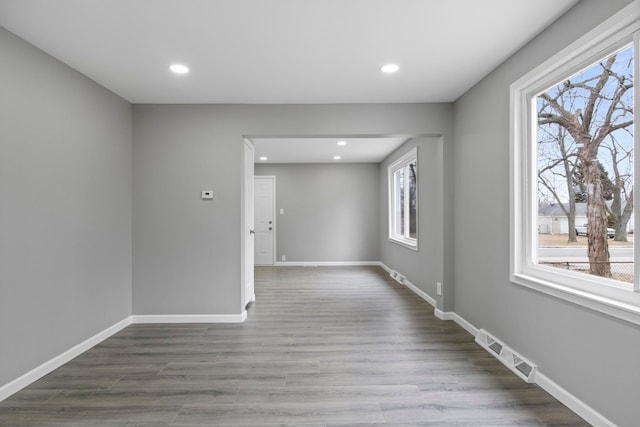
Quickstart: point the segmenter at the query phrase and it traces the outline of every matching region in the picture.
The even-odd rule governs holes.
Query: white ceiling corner
[[[197,103],[280,104],[452,102],[579,0],[128,0],[0,0],[0,25],[132,103],[191,104]],[[337,147],[337,138],[256,138],[256,159],[264,154],[270,163],[332,163],[334,155],[340,155],[342,163],[379,162],[407,139],[401,137],[347,138],[347,146]],[[178,76],[168,71],[171,63],[182,63],[190,68],[190,74]],[[380,73],[381,66],[391,62],[399,64],[401,70],[391,75]]]
[[[406,136],[386,137],[321,137],[251,138],[255,148],[255,157],[256,163],[337,163],[378,163],[385,159],[388,155],[410,138]],[[339,146],[337,141],[345,141],[346,145]],[[261,156],[267,157],[266,161],[259,160]],[[340,156],[339,160],[334,159],[334,156]]]
[[[215,103],[292,104],[345,103],[450,102],[454,100],[574,4],[574,0],[253,0],[0,0],[0,25],[133,103]],[[184,63],[192,70],[187,76],[175,76],[167,68],[174,62]],[[401,68],[395,75],[384,75],[379,68],[387,62],[396,62]]]

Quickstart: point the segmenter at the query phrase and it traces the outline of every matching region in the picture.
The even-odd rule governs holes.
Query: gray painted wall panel
[[[242,135],[372,135],[419,134],[444,135],[444,142],[421,151],[421,173],[435,171],[436,188],[421,185],[421,228],[436,236],[434,246],[421,239],[421,253],[407,256],[404,249],[386,241],[386,167],[378,170],[380,258],[434,297],[435,278],[444,277],[445,295],[437,304],[492,332],[538,364],[545,374],[622,427],[637,423],[636,399],[640,375],[636,357],[640,352],[640,328],[511,284],[508,279],[509,84],[628,3],[624,0],[607,1],[583,0],[560,20],[459,99],[453,107],[447,104],[216,106],[207,105],[179,106],[138,105],[134,107],[133,185],[131,105],[1,28],[0,48],[6,60],[0,70],[0,343],[0,384],[4,384],[132,313],[131,186],[134,192],[133,269],[134,314],[238,314],[240,307],[240,206]],[[202,201],[199,196],[201,189],[214,189],[214,201]],[[358,248],[344,257],[376,255]],[[435,194],[439,211],[423,204]],[[424,262],[439,256],[439,263]]]
[[[130,104],[0,27],[0,50],[3,58],[0,76],[0,344],[0,384],[5,384],[130,315],[131,311],[131,185],[131,149],[132,133]]]
[[[623,7],[628,1],[607,2],[584,0],[542,34],[468,92],[455,103],[455,155],[456,169],[454,193],[455,239],[455,311],[476,326],[487,329],[539,365],[541,371],[570,392],[620,426],[632,426],[638,423],[637,395],[640,390],[640,368],[637,361],[640,350],[640,327],[632,325],[520,287],[509,283],[509,87],[511,83]]]
[[[184,106],[162,105],[134,105],[134,314],[240,314],[240,263],[241,177],[240,172],[243,136],[332,135],[379,135],[444,134],[445,143],[451,143],[452,106],[448,104],[400,104],[358,105],[198,105]],[[201,189],[213,189],[215,199],[210,203],[199,199]]]
[[[438,213],[422,204],[435,194],[433,187],[421,186],[421,226],[421,230],[433,229],[438,244],[420,247],[443,260],[433,265],[423,262],[428,253],[407,256],[386,240],[386,168],[378,170],[378,200],[382,239],[379,256],[385,263],[407,275],[412,282],[434,297],[434,277],[444,277],[445,297],[437,303],[494,334],[538,364],[546,375],[621,426],[637,423],[636,402],[640,373],[636,360],[640,350],[640,328],[513,285],[508,281],[509,84],[628,3],[624,0],[607,1],[585,0],[457,101],[453,107],[447,104],[216,106],[207,105],[179,106],[138,105],[134,107],[133,300],[135,314],[238,314],[240,307],[240,205],[242,136],[304,135],[421,134],[444,135],[444,142],[421,152],[421,164],[442,169],[435,176]],[[132,129],[130,104],[0,28],[0,49],[6,59],[0,69],[0,343],[0,385],[5,383],[131,314],[131,243]],[[201,189],[214,189],[214,201],[202,201],[199,196]],[[423,219],[436,219],[423,226]],[[452,128],[455,112],[455,141]]]
[[[380,165],[380,233],[381,261],[390,268],[401,273],[414,285],[436,300],[442,301],[436,294],[436,281],[443,282],[442,233],[443,229],[442,218],[442,204],[439,199],[440,189],[439,189],[442,159],[439,147],[440,138],[412,138],[388,156]],[[389,204],[388,191],[388,166],[414,147],[418,147],[418,251],[405,247],[393,242],[388,239]]]
[[[287,256],[287,261],[379,261],[379,169],[378,164],[351,163],[353,164],[256,164],[255,175],[276,175],[276,235],[277,248],[276,261],[280,261],[283,254]],[[285,215],[279,215],[279,209],[284,209]]]

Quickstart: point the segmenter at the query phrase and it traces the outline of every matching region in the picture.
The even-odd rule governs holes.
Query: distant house
[[[539,208],[538,215],[538,232],[542,234],[568,234],[568,219],[560,204],[553,204],[548,206]],[[576,203],[576,209],[575,224],[579,225],[587,222],[586,209],[586,203]],[[569,206],[565,205],[567,209],[567,211]]]
[[[541,234],[568,234],[568,220],[560,204],[554,204],[544,207],[540,207],[538,213],[538,232]],[[580,225],[587,223],[586,207],[586,203],[582,202],[583,203],[576,203],[575,224]],[[630,231],[633,229],[634,219],[633,218],[633,213],[627,225],[627,230]],[[610,200],[606,203],[610,205]]]

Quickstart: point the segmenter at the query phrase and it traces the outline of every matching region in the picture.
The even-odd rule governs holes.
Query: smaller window
[[[417,192],[418,188],[417,171],[417,148],[414,148],[390,165],[388,169],[389,185],[389,240],[417,250]]]

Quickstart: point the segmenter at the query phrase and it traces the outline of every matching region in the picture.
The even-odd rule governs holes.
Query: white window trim
[[[388,166],[388,180],[389,184],[388,191],[389,201],[388,210],[389,222],[388,231],[389,241],[393,242],[414,250],[418,251],[418,238],[412,238],[405,236],[401,236],[394,233],[395,203],[395,193],[394,172],[408,165],[415,160],[418,165],[418,152],[417,147],[415,147],[403,155]],[[416,234],[418,237],[418,197],[416,193]],[[406,219],[410,213],[405,209]],[[419,179],[419,166],[418,168],[418,181]],[[417,184],[419,190],[419,181]]]
[[[533,205],[531,195],[537,192],[537,183],[532,172],[536,166],[536,146],[531,140],[536,131],[533,116],[535,96],[565,78],[583,69],[601,58],[634,40],[635,78],[639,82],[638,57],[640,53],[637,32],[640,28],[640,1],[637,0],[587,34],[512,84],[510,88],[511,158],[510,164],[511,182],[510,279],[513,283],[640,325],[640,293],[638,287],[640,268],[638,261],[638,250],[634,251],[635,284],[631,286],[615,281],[593,276],[579,275],[534,263],[537,257],[537,249],[534,245],[536,229],[534,220],[538,207]],[[640,179],[640,160],[634,163],[636,182]],[[634,87],[634,100],[640,100],[640,86],[636,83]],[[639,124],[640,108],[634,108],[634,122]],[[640,215],[635,215],[634,230],[640,230]],[[635,135],[637,148],[640,136],[636,130]]]

